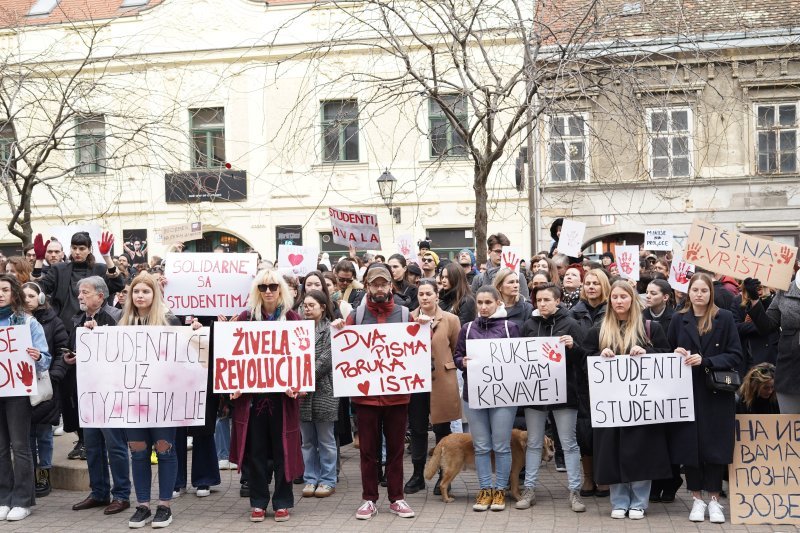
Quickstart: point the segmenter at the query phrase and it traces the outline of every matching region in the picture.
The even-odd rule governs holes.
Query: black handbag
[[[741,384],[741,379],[737,371],[729,370],[713,370],[706,367],[706,383],[708,388],[713,391],[732,392],[737,392]]]

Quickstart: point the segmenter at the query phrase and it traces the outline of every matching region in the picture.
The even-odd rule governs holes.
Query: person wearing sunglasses
[[[423,278],[433,278],[435,275],[436,267],[438,266],[439,260],[438,255],[431,251],[425,252],[421,257],[421,266],[423,274]]]
[[[245,465],[249,478],[251,513],[250,520],[254,522],[264,521],[270,497],[269,485],[273,477],[275,482],[272,504],[275,511],[274,520],[278,522],[290,520],[289,510],[294,506],[292,480],[303,474],[303,464],[300,440],[300,422],[298,393],[290,390],[285,393],[235,393],[231,395],[233,402],[233,429],[231,437],[229,460],[238,465]],[[289,287],[280,273],[274,270],[260,271],[254,280],[249,297],[249,308],[238,316],[238,321],[277,321],[302,320],[301,316],[292,310],[294,300]]]

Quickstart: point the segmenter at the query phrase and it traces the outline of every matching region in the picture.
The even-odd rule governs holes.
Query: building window
[[[462,136],[455,130],[439,104],[433,99],[429,99],[430,158],[466,156],[467,152],[466,144]],[[456,116],[458,122],[465,130],[468,126],[467,103],[466,97],[457,95],[449,95],[440,97],[446,107]]]
[[[585,118],[580,115],[558,115],[550,118],[550,132],[548,145],[549,167],[549,181],[556,182],[586,181],[587,169],[586,130],[587,126]]]
[[[226,160],[225,153],[224,108],[203,108],[190,110],[191,116],[192,158],[192,168],[218,168],[224,166]]]
[[[776,104],[774,105],[757,105],[757,131],[758,173],[797,173],[798,140],[797,129],[797,104]]]
[[[652,178],[666,178],[689,177],[691,172],[691,111],[687,108],[671,109],[649,109],[647,123],[650,142],[650,172]]]
[[[323,160],[327,162],[348,161],[359,161],[359,139],[358,104],[356,100],[341,100],[339,101],[327,101],[322,103],[322,126]]]
[[[123,8],[127,7],[144,6],[148,4],[149,0],[123,0],[123,1],[120,7]]]
[[[76,157],[77,173],[82,174],[100,174],[105,173],[106,161],[105,121],[103,115],[96,115],[80,118],[76,128]]]
[[[0,126],[0,172],[3,172],[7,163],[11,157],[14,140],[14,134],[13,125],[9,122]]]
[[[60,0],[37,0],[31,7],[28,13],[28,16],[36,16],[49,15],[55,8],[58,4]]]

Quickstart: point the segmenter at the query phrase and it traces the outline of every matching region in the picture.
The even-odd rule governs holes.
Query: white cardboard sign
[[[372,214],[346,211],[329,207],[329,213],[332,229],[332,234],[334,243],[346,246],[352,245],[358,250],[381,250],[381,244],[377,216]]]
[[[691,278],[694,273],[695,269],[694,265],[684,261],[682,251],[677,251],[673,253],[673,259],[671,263],[668,281],[670,285],[673,289],[684,293],[688,292],[688,285]]]
[[[0,397],[30,396],[37,394],[37,374],[34,360],[27,354],[27,349],[32,346],[30,327],[27,323],[23,325],[12,325],[0,327]]]
[[[571,257],[576,257],[580,256],[582,252],[583,240],[586,228],[586,224],[575,220],[564,219],[562,225],[557,248],[558,252]]]
[[[673,247],[673,234],[672,230],[657,228],[659,229],[646,229],[645,236],[644,249],[652,251],[672,251]]]
[[[283,273],[290,273],[296,276],[304,276],[310,272],[316,270],[319,251],[319,247],[292,245],[279,245],[278,250],[278,263],[279,271]]]
[[[501,253],[501,261],[500,266],[504,268],[509,268],[515,272],[520,274],[520,263],[524,256],[523,256],[520,248],[515,246],[503,246]]]
[[[640,280],[639,271],[639,247],[635,245],[625,246],[615,246],[615,254],[616,262],[620,277],[624,279],[630,279],[636,281]]]
[[[597,356],[587,357],[592,427],[620,427],[673,422],[694,421],[694,409],[691,367],[685,365],[681,355],[674,353],[635,356],[621,355],[609,358]]]

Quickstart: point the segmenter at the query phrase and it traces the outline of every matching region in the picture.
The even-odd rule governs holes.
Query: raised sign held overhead
[[[377,216],[372,214],[340,210],[330,207],[329,212],[334,243],[346,246],[352,245],[358,250],[381,250],[381,244]]]

